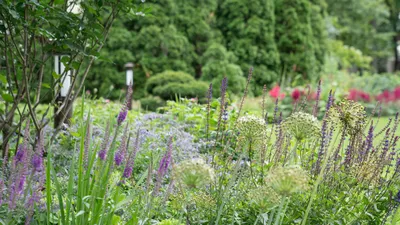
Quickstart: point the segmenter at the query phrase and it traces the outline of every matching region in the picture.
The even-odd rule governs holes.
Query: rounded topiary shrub
[[[144,98],[140,99],[141,107],[142,109],[151,111],[155,111],[160,107],[164,106],[165,105],[165,101],[163,101],[160,97],[156,96],[151,96],[151,95]]]
[[[195,80],[191,75],[184,72],[178,71],[165,71],[163,72],[155,75],[149,78],[146,83],[146,89],[149,94],[154,94],[153,92],[156,87],[163,86],[170,83],[189,83],[195,81]]]
[[[164,100],[174,100],[178,97],[194,98],[197,97],[200,99],[205,97],[208,88],[208,84],[204,82],[195,80],[192,76],[188,74],[183,72],[169,71],[162,72],[164,73],[157,74],[149,79],[146,84],[146,89],[148,93],[152,95],[157,96]]]

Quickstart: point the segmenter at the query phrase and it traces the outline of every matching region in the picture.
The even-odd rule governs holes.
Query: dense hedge
[[[325,52],[324,17],[322,7],[324,0],[303,0],[299,1],[283,0],[204,0],[200,1],[172,0],[149,1],[144,2],[145,7],[151,8],[151,15],[130,17],[117,20],[99,60],[97,60],[88,78],[87,86],[88,90],[97,88],[101,97],[110,94],[109,87],[114,84],[116,90],[124,89],[124,70],[123,65],[128,61],[134,62],[135,66],[134,99],[145,97],[146,93],[144,84],[156,74],[167,70],[182,71],[192,75],[195,79],[213,83],[216,87],[222,77],[227,76],[234,89],[230,90],[233,94],[242,92],[244,86],[244,82],[250,67],[254,67],[253,80],[250,92],[259,95],[264,84],[271,85],[280,80],[283,74],[293,77],[298,75],[282,70],[297,67],[298,73],[305,74],[307,78],[318,75]],[[121,94],[113,90],[111,98],[118,98]]]
[[[207,92],[208,87],[207,83],[200,81],[195,80],[192,76],[186,73],[179,71],[165,71],[165,72],[157,74],[153,76],[147,81],[146,86],[147,93],[152,95],[157,96],[164,100],[174,100],[178,97],[195,98],[204,98]]]

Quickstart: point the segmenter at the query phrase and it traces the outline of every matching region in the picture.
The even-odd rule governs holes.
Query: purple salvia
[[[267,89],[266,85],[264,84],[263,88],[262,101],[262,117],[263,115],[264,119],[268,119],[266,118],[265,117],[266,114],[265,109],[265,101]],[[267,120],[266,121],[267,123]]]
[[[321,92],[321,79],[318,84],[316,99],[316,100],[313,110],[313,114],[316,118],[317,117],[319,105],[320,96]]]
[[[328,98],[326,106],[326,112],[328,112],[333,103],[334,99],[333,101],[333,94],[331,89],[328,96]]]
[[[4,183],[2,179],[0,179],[0,207],[2,205],[3,195]]]
[[[277,113],[279,108],[278,107],[278,97],[275,101],[274,113],[273,118],[274,123],[277,123]]]
[[[125,168],[123,173],[123,177],[127,179],[131,177],[133,169],[136,156],[136,155],[139,150],[140,144],[139,140],[140,136],[140,129],[138,129],[134,145],[134,148],[127,160]]]
[[[32,157],[32,163],[33,169],[37,172],[38,172],[42,171],[43,167],[43,155],[44,149],[43,132],[40,132],[38,136],[38,138],[34,155]]]
[[[117,121],[118,126],[120,126],[125,120],[127,116],[128,111],[125,105],[124,105],[121,110],[118,116]]]
[[[385,161],[386,155],[387,157],[387,153],[389,150],[389,146],[390,148],[389,144],[389,140],[387,138],[384,142],[380,158],[382,162],[384,159]]]
[[[90,146],[91,136],[91,124],[89,120],[87,122],[86,133],[84,141],[84,164],[86,168],[88,165],[88,154]]]
[[[226,93],[227,87],[228,82],[227,77],[224,77],[221,84],[220,93],[221,94],[220,99],[220,109],[218,121],[217,128],[217,135],[216,140],[218,140],[219,133],[220,129],[222,116],[224,112],[225,102]]]
[[[157,194],[160,188],[163,177],[164,177],[168,170],[168,168],[172,160],[172,135],[169,139],[168,144],[168,149],[167,151],[160,161],[160,163],[159,167],[157,171],[157,179],[156,183],[155,190],[154,194]]]
[[[324,156],[325,149],[327,142],[328,138],[327,135],[327,122],[328,121],[324,120],[322,125],[321,128],[321,142],[318,154],[318,156],[316,164],[315,169],[316,174],[318,174],[320,169],[321,164],[323,156]]]
[[[207,96],[207,115],[206,120],[207,118],[206,125],[206,138],[208,141],[209,135],[209,123],[210,113],[212,97],[212,83],[210,83]]]
[[[100,150],[98,154],[99,158],[104,161],[106,159],[107,155],[108,148],[110,135],[110,123],[111,122],[107,121],[106,129],[105,131],[105,135],[101,145]]]
[[[116,165],[118,166],[122,164],[124,160],[127,147],[127,139],[128,127],[128,123],[125,127],[125,128],[118,151],[117,152],[115,155],[114,160]]]
[[[132,86],[130,85],[129,84],[125,102],[122,107],[117,119],[117,123],[119,127],[125,120],[127,116],[130,102],[131,100],[131,96],[133,91],[132,90]]]
[[[399,112],[397,112],[394,119],[394,124],[392,130],[392,134],[391,141],[392,143],[394,139],[397,131],[400,120],[399,119]]]
[[[366,148],[364,152],[365,156],[366,157],[362,157],[365,159],[368,158],[370,150],[371,150],[373,146],[374,134],[373,132],[374,130],[373,122],[372,121],[368,132],[368,134],[366,140]]]

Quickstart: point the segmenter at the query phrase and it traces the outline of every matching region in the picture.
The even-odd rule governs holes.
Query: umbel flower
[[[188,160],[182,162],[174,168],[173,174],[174,180],[178,182],[182,186],[190,189],[201,188],[210,183],[214,178],[214,172],[212,168],[208,165],[201,159],[194,159]]]
[[[264,186],[257,187],[249,191],[247,195],[248,200],[251,206],[252,206],[257,209],[260,209],[266,211],[278,205],[281,199],[281,197],[271,186],[267,185],[262,185]]]
[[[257,139],[262,139],[266,134],[267,130],[267,126],[264,120],[255,116],[250,115],[248,116],[244,116],[240,118],[239,118],[237,127],[240,134],[248,139],[252,140]]]
[[[286,132],[291,135],[295,138],[300,141],[301,140],[310,138],[318,136],[320,133],[321,127],[319,122],[316,117],[310,114],[302,112],[295,112],[289,117],[285,119],[282,123],[282,129]]]
[[[344,100],[335,106],[330,108],[327,115],[327,118],[330,123],[338,124],[345,128],[347,132],[351,135],[353,135],[360,132],[364,126],[366,118],[366,113],[364,107],[359,103],[349,100]]]
[[[286,167],[278,167],[271,170],[268,174],[266,178],[266,183],[271,186],[274,191],[283,196],[289,196],[295,193],[302,192],[308,190],[309,186],[309,177],[307,173],[303,169],[298,166],[290,166]]]

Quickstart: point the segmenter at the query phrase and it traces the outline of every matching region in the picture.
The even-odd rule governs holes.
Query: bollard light
[[[70,70],[66,71],[66,67],[62,62],[62,57],[68,57],[68,55],[56,54],[54,57],[54,70],[57,74],[61,76],[60,81],[61,86],[60,89],[55,88],[57,96],[56,97],[56,104],[54,108],[55,115],[54,120],[54,128],[58,128],[62,120],[65,116],[64,124],[70,125],[72,116],[72,105],[73,103],[71,98],[67,99],[69,93],[71,89],[72,82],[72,76],[71,78],[72,71]],[[58,114],[56,114],[64,101],[66,103]]]
[[[71,71],[69,70],[65,72],[65,66],[62,62],[62,58],[66,56],[67,55],[55,55],[54,65],[55,67],[55,72],[60,75],[61,75],[60,80],[61,85],[60,94],[60,95],[58,96],[66,98],[71,87]]]
[[[126,84],[127,86],[132,85],[133,87],[133,75],[134,77],[133,70],[134,64],[130,62],[125,64],[126,74]]]
[[[126,77],[127,93],[129,90],[129,88],[133,88],[133,84],[134,74],[133,72],[134,64],[131,62],[125,64],[126,73]],[[127,106],[130,111],[132,108],[132,93],[128,96],[127,97]]]

